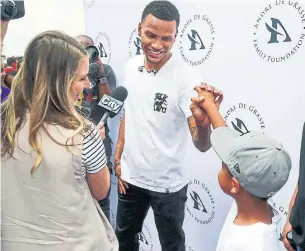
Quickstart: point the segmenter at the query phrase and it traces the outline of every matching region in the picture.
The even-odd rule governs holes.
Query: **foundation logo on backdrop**
[[[215,217],[215,201],[208,187],[203,183],[198,180],[194,179],[194,180],[190,181],[188,191],[188,196],[186,204],[186,209],[190,216],[198,223],[204,225],[211,223]]]
[[[111,59],[111,46],[109,38],[106,33],[100,31],[95,40],[95,45],[98,49],[99,51],[99,55],[103,64],[109,64]]]
[[[88,7],[92,7],[95,1],[96,0],[84,0],[85,5]]]
[[[305,35],[305,9],[300,2],[292,0],[274,0],[274,2],[265,7],[258,16],[254,25],[254,41],[253,39],[254,48],[258,55],[264,60],[271,63],[285,61],[295,55],[300,50],[304,43]]]
[[[143,251],[152,251],[153,249],[152,237],[150,232],[146,225],[144,223],[142,230],[138,235],[140,246],[140,250]]]
[[[261,114],[260,113],[253,105],[251,105],[243,103],[239,103],[235,105],[228,109],[224,115],[224,118],[228,125],[229,126],[233,128],[242,135],[249,133],[252,130],[260,130],[258,129],[264,130],[265,128],[265,124]]]
[[[214,47],[215,30],[214,26],[209,17],[203,14],[196,14],[189,18],[186,23],[182,27],[181,31],[179,34],[179,48],[180,54],[182,58],[188,65],[193,66],[197,66],[201,65],[210,57]]]
[[[132,32],[129,38],[129,57],[132,57],[136,55],[140,55],[143,54],[142,46],[141,43],[141,39],[138,35],[138,30],[136,27]]]

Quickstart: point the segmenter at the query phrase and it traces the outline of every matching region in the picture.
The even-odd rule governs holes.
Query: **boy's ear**
[[[237,179],[233,177],[232,178],[231,183],[232,181],[232,186],[230,192],[232,195],[236,195],[240,192],[241,186]]]

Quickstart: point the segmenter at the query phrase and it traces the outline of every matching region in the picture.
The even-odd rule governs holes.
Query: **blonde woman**
[[[55,250],[62,251],[66,250],[81,251],[114,251],[118,250],[117,240],[111,227],[96,201],[104,198],[109,190],[110,182],[109,172],[106,166],[106,158],[102,140],[96,128],[75,110],[74,105],[88,81],[89,58],[84,47],[73,38],[59,32],[49,31],[38,35],[30,42],[25,52],[23,64],[13,82],[11,94],[1,107],[1,118],[2,122],[1,135],[1,215],[2,219],[1,236],[2,248],[6,251],[51,251]]]

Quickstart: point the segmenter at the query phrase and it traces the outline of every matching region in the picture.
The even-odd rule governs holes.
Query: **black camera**
[[[286,235],[286,237],[290,244],[294,249],[295,250],[297,250],[297,246],[293,239],[292,234],[292,232],[288,232]]]
[[[96,62],[96,61],[99,56],[99,52],[97,48],[98,47],[93,46],[89,46],[87,47],[86,48],[86,49],[89,55],[89,62],[92,63]]]
[[[1,0],[1,20],[6,21],[8,21],[21,18],[22,17],[25,15],[24,0],[16,0],[18,1],[10,0]]]

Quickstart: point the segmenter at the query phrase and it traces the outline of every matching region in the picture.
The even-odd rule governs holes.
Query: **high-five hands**
[[[210,126],[211,122],[207,114],[207,110],[215,105],[218,110],[223,99],[223,93],[219,90],[212,86],[205,83],[203,83],[199,86],[194,87],[194,90],[196,90],[198,94],[198,96],[192,98],[192,103],[190,107],[191,110],[197,126],[206,128]]]

